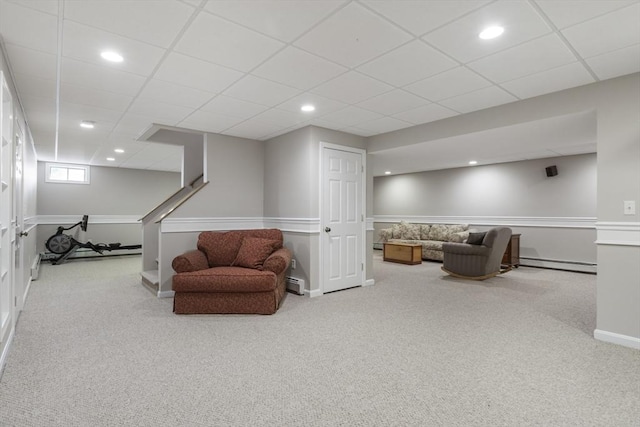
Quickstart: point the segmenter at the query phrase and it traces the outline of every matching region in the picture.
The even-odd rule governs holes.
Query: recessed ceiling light
[[[123,61],[123,57],[121,55],[114,51],[105,51],[101,52],[101,57],[106,60],[112,62],[121,62]]]
[[[305,105],[304,104],[301,108],[301,111],[306,112],[311,112],[315,110],[315,107],[313,105],[309,104]]]
[[[115,150],[114,148],[114,152],[119,153],[124,153],[124,150],[120,148],[116,148]]]
[[[384,172],[386,175],[390,175],[391,173],[391,171],[386,171]]]
[[[111,157],[107,157],[106,160],[109,161],[115,161],[115,158]]]
[[[95,122],[91,121],[83,121],[80,123],[80,127],[87,129],[91,129],[95,128]]]
[[[474,160],[470,161],[467,163],[470,165],[476,165],[478,162]]]
[[[492,26],[484,29],[479,35],[480,38],[486,40],[495,38],[503,34],[504,30],[504,28],[500,26]]]

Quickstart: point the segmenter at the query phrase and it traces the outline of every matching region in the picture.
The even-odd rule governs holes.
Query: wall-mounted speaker
[[[546,176],[548,177],[552,177],[558,175],[558,173],[557,166],[555,165],[547,167],[546,168]]]

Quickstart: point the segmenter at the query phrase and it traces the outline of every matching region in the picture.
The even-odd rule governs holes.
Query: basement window
[[[86,184],[90,184],[90,167],[82,165],[61,164],[55,163],[46,163],[46,169],[45,182],[56,183],[63,183]]]

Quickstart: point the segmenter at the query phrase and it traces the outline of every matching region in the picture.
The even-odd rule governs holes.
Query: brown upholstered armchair
[[[512,233],[511,229],[507,227],[497,227],[489,230],[485,233],[470,233],[467,243],[443,243],[443,252],[444,256],[442,270],[455,277],[477,280],[483,280],[508,271],[512,268],[501,269],[501,262]]]
[[[172,288],[174,292],[174,312],[178,314],[202,314],[225,313],[248,314],[272,314],[277,311],[286,291],[285,274],[289,267],[292,255],[288,249],[283,247],[283,233],[277,229],[256,229],[224,232],[201,232],[198,238],[197,248],[175,258],[171,264],[176,273],[172,279]]]

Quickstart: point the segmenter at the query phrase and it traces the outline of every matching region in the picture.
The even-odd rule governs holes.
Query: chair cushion
[[[200,233],[198,239],[197,248],[206,254],[208,262],[210,267],[223,266],[230,266],[235,259],[242,242],[243,237],[240,231],[218,232],[213,232],[208,231]]]
[[[281,247],[281,242],[277,240],[266,239],[253,237],[245,237],[243,240],[239,250],[235,259],[231,265],[262,270],[264,261],[277,249]]]
[[[483,241],[486,234],[486,232],[471,232],[473,233],[469,233],[469,236],[466,243],[474,245],[481,245]]]
[[[177,274],[173,276],[172,289],[177,292],[267,292],[275,290],[277,279],[276,275],[270,271],[263,271],[239,267],[225,266],[227,267],[216,267],[198,271]]]

